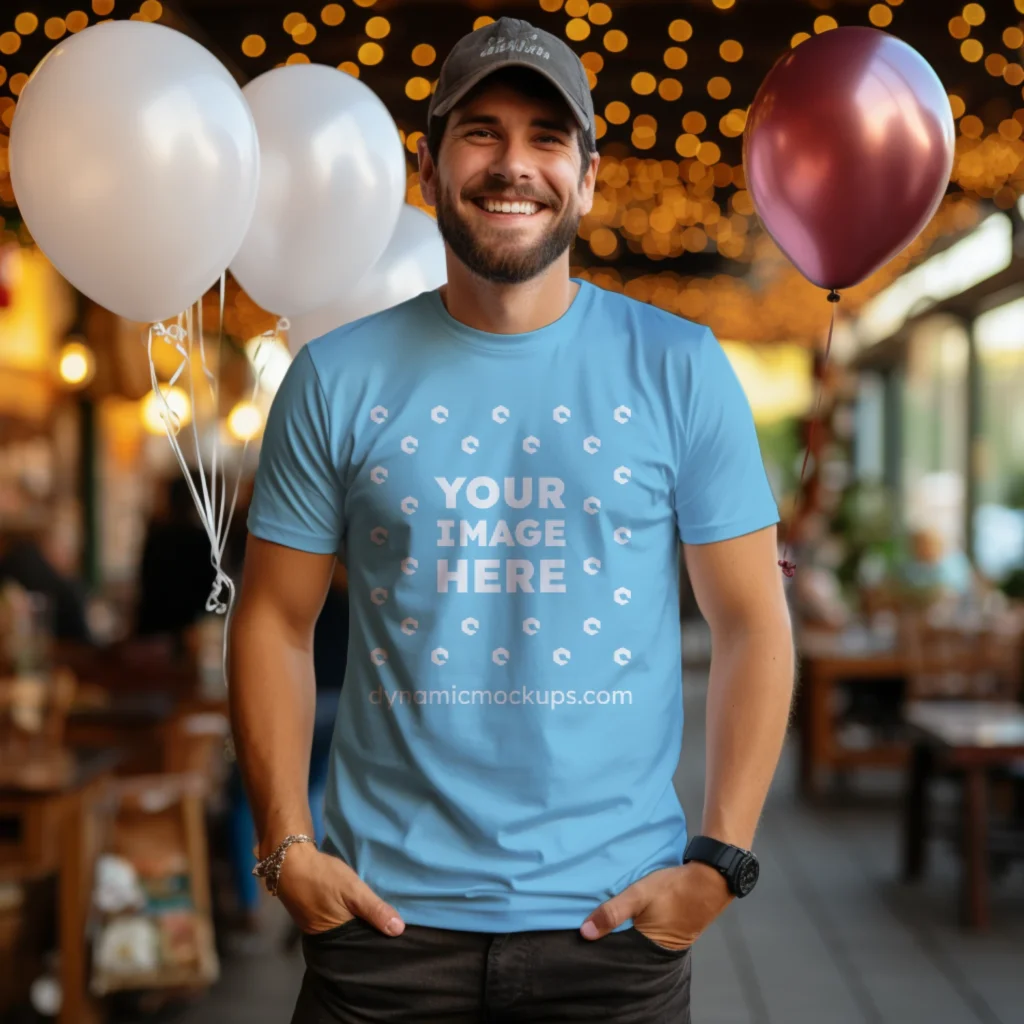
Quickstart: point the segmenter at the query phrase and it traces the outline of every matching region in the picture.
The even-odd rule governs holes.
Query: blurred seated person
[[[87,598],[84,588],[73,578],[58,569],[47,553],[45,536],[41,530],[23,530],[0,534],[0,585],[12,581],[26,591],[43,595],[47,600],[54,639],[90,644],[93,640],[87,617]]]
[[[149,522],[141,557],[136,618],[136,635],[170,634],[183,642],[185,632],[206,614],[206,604],[216,575],[211,562],[211,545],[207,534],[200,521],[188,483],[184,477],[176,476],[168,484],[163,508]],[[200,486],[198,475],[193,475],[194,485]]]
[[[964,552],[950,547],[941,533],[933,527],[918,527],[910,533],[910,558],[900,567],[900,581],[907,596],[917,604],[969,597],[976,590],[976,580],[972,565]]]

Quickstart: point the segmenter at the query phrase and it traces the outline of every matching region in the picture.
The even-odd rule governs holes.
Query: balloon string
[[[792,515],[786,529],[786,537],[782,558],[777,562],[787,579],[795,576],[796,564],[790,558],[792,539],[792,531],[802,507],[802,500],[805,496],[804,490],[805,478],[810,455],[813,450],[820,419],[819,415],[824,389],[824,373],[828,363],[833,339],[836,311],[836,305],[841,299],[836,289],[830,289],[827,300],[831,305],[830,321],[815,405],[811,421]]]
[[[177,323],[168,327],[161,323],[150,325],[147,346],[151,386],[159,401],[169,443],[192,497],[202,525],[210,543],[211,561],[215,576],[205,607],[208,612],[225,616],[222,652],[222,669],[226,686],[228,678],[228,645],[231,615],[236,595],[236,585],[222,565],[236,507],[249,441],[248,437],[243,441],[229,505],[227,470],[219,455],[218,421],[220,389],[218,376],[211,370],[206,358],[202,319],[202,299],[194,323],[191,309],[177,318]],[[185,455],[178,438],[182,427],[181,418],[171,405],[157,378],[153,349],[155,338],[172,346],[179,356],[179,363],[167,385],[168,392],[188,370],[188,393],[192,406],[192,430],[199,485],[194,482]],[[197,420],[192,363],[196,333],[198,327],[198,347],[201,371],[209,386],[214,406],[214,430],[212,438],[212,459],[208,483]],[[255,403],[260,393],[264,365],[259,358],[262,341],[258,341],[251,360],[254,378],[250,401]],[[222,274],[219,309],[220,319],[218,334],[218,368],[224,329],[225,279]],[[291,326],[287,318],[280,318],[273,329],[264,332],[259,338],[278,338]]]

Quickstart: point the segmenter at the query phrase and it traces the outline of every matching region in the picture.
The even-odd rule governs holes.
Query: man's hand
[[[604,936],[631,918],[636,929],[656,943],[671,949],[680,949],[692,946],[703,932],[733,899],[725,880],[715,869],[698,862],[691,862],[685,865],[658,870],[642,878],[596,909],[581,926],[581,933],[585,938],[596,939]]]
[[[295,844],[287,851],[278,880],[278,896],[301,930],[309,934],[327,931],[358,917],[363,919],[385,934],[392,936],[401,934],[405,926],[398,913],[367,886],[350,867],[339,858],[319,851],[309,844]]]

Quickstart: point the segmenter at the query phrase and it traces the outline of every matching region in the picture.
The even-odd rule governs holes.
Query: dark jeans
[[[387,937],[357,917],[337,928],[302,939],[307,969],[291,1024],[367,1024],[387,1021],[396,1024],[554,1024],[581,1021],[615,1024],[689,1024],[691,952],[665,949],[632,928],[590,942],[573,930],[535,931],[500,934],[455,931],[408,925],[400,937]]]

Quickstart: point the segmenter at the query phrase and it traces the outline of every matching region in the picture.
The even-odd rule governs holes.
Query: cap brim
[[[544,78],[555,88],[566,103],[584,134],[593,145],[592,127],[588,123],[587,116],[554,76],[536,65],[525,60],[512,58],[499,61],[489,65],[471,76],[454,92],[429,112],[429,117],[445,116],[476,86],[486,78],[503,69],[510,67],[517,67],[531,71]]]

